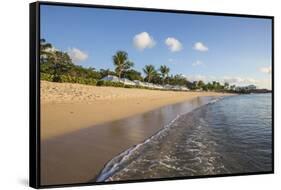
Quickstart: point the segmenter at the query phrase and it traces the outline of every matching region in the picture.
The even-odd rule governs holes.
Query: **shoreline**
[[[46,139],[66,134],[81,129],[129,117],[163,107],[169,105],[190,100],[197,97],[212,96],[227,96],[233,94],[212,92],[187,92],[165,91],[141,89],[133,89],[110,87],[98,87],[86,85],[66,83],[56,83],[41,81],[41,139],[45,140]]]
[[[50,129],[55,131],[51,131],[52,135],[41,134],[41,182],[46,185],[51,184],[56,184],[85,183],[93,180],[103,168],[108,161],[134,145],[138,144],[153,135],[178,114],[184,111],[189,111],[203,104],[202,97],[226,96],[232,94],[227,94],[204,92],[176,92],[164,91],[165,93],[157,91],[146,90],[130,91],[133,96],[129,96],[128,91],[133,89],[114,88],[108,87],[94,87],[95,93],[101,93],[104,89],[109,98],[108,89],[120,96],[105,100],[92,100],[91,104],[83,102],[85,100],[74,102],[67,100],[55,103],[53,102],[43,102],[43,111],[40,116],[43,117],[41,128],[44,133]],[[90,86],[78,85],[80,93],[85,87],[88,91]],[[85,121],[83,115],[88,112],[90,119]],[[99,123],[95,119],[100,117],[105,120]],[[68,113],[73,109],[78,115]],[[97,122],[87,126],[86,122]],[[49,123],[53,123],[53,126],[45,128]],[[59,90],[70,91],[66,87]],[[137,100],[140,104],[135,104]],[[46,123],[46,119],[51,120]],[[58,84],[54,84],[56,88]],[[120,93],[125,91],[125,94]],[[137,97],[134,96],[137,92]],[[49,106],[46,110],[46,105]]]

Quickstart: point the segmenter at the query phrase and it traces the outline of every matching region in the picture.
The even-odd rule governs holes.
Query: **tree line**
[[[47,42],[45,39],[40,39],[40,66],[41,80],[45,80],[55,82],[66,82],[88,84],[92,85],[96,85],[98,81],[107,76],[110,75],[116,76],[120,78],[126,78],[130,80],[136,80],[162,85],[175,85],[184,86],[192,90],[196,90],[198,89],[208,91],[208,90],[215,91],[233,91],[235,88],[234,84],[230,86],[228,83],[221,84],[216,81],[210,82],[205,84],[202,80],[192,82],[188,80],[183,76],[179,74],[174,75],[170,75],[170,69],[167,65],[162,65],[158,68],[155,68],[155,66],[150,64],[144,66],[143,70],[144,76],[138,71],[134,69],[134,62],[129,59],[127,52],[123,51],[117,51],[112,57],[112,62],[115,68],[114,71],[109,69],[103,69],[97,70],[92,67],[85,68],[85,67],[74,64],[69,55],[65,52],[60,51],[55,49],[52,44]]]

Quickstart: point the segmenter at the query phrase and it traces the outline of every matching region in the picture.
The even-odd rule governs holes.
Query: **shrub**
[[[73,82],[72,79],[72,77],[68,75],[62,75],[61,78],[61,82]]]
[[[107,86],[120,87],[124,87],[124,84],[120,82],[113,82],[109,81],[99,80],[96,85],[99,86]]]
[[[124,88],[133,88],[135,86],[129,85],[124,85]]]
[[[51,81],[56,82],[62,82],[61,77],[60,75],[54,75],[53,80]]]
[[[61,82],[77,83],[82,84],[90,85],[94,85],[94,87],[97,83],[98,82],[94,79],[90,78],[74,77],[73,77],[69,75],[62,75],[61,78]]]
[[[56,76],[49,74],[44,73],[40,73],[40,80],[43,80],[53,82],[71,83],[76,83],[89,85],[93,85],[93,86],[97,85],[97,80],[96,80],[92,78],[75,77],[68,75],[56,75]]]
[[[53,81],[53,75],[45,73],[40,73],[40,80]]]
[[[97,86],[104,86],[105,81],[102,80],[98,80],[100,81],[97,81]]]

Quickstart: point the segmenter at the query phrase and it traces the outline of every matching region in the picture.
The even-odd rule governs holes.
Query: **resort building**
[[[256,86],[254,85],[250,85],[245,88],[248,90],[256,90]]]
[[[186,91],[190,90],[186,87],[185,86],[173,85],[166,84],[166,85],[153,84],[153,83],[144,82],[137,80],[132,81],[128,79],[124,78],[119,79],[121,78],[116,77],[118,76],[109,75],[105,77],[101,79],[101,80],[113,82],[120,82],[126,85],[136,86],[140,86],[145,87],[156,89],[176,90],[182,91]]]
[[[186,87],[182,86],[180,87],[182,91],[188,91],[190,90]]]
[[[242,86],[238,87],[237,88],[236,86],[235,91],[247,91],[256,90],[256,86],[254,85],[250,85],[246,86],[240,87]]]
[[[130,80],[125,78],[121,78],[120,81],[122,83],[126,85],[130,85],[135,86],[136,84],[136,83]]]
[[[134,80],[133,82],[138,86],[144,86],[146,85],[142,82],[138,80]]]
[[[168,84],[166,84],[165,86],[164,84],[164,89],[172,89],[173,86]]]
[[[101,80],[113,82],[121,82],[119,78],[117,76],[109,75],[105,77],[101,79]]]

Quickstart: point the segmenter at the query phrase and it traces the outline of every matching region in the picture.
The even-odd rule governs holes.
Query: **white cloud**
[[[195,61],[193,64],[192,62],[192,66],[198,66],[203,65],[203,62],[199,60]]]
[[[244,78],[240,77],[223,77],[223,79],[219,82],[226,82],[232,85],[241,86],[254,85],[258,86],[256,87],[261,89],[263,88],[270,89],[271,89],[271,78],[266,79],[262,79],[258,80],[253,78],[248,77]]]
[[[73,61],[74,62],[78,62],[86,60],[88,58],[88,54],[84,52],[77,48],[69,48],[71,49],[67,49],[69,50],[67,51],[70,57]]]
[[[257,84],[258,82],[258,80],[251,78],[247,77],[249,78],[235,77],[223,77],[221,81],[224,82],[226,82],[232,84],[240,85],[244,86],[242,85]]]
[[[271,78],[267,78],[267,79],[260,80],[258,84],[257,83],[258,88],[264,88],[272,90],[270,89],[272,89],[271,85],[272,87]]]
[[[257,84],[259,81],[255,79],[248,77],[249,78],[237,77],[232,77],[228,76],[220,77],[209,76],[201,75],[190,75],[192,76],[187,76],[186,78],[191,81],[196,81],[201,80],[207,83],[209,82],[216,81],[221,82],[219,83],[224,83],[226,82],[230,84],[241,85],[241,86],[246,85],[253,84]]]
[[[195,48],[195,50],[203,52],[208,51],[208,47],[201,42],[196,42],[193,47],[194,50]]]
[[[150,34],[146,32],[142,32],[134,36],[133,41],[133,45],[134,43],[135,48],[137,48],[137,49],[142,51],[143,50],[146,48],[153,48],[151,47],[155,46],[156,42],[154,41],[153,37],[149,35]]]
[[[170,51],[175,52],[182,50],[182,45],[180,41],[175,38],[171,37],[169,37],[165,40],[165,44],[169,47]]]
[[[266,79],[262,79],[258,80],[250,77],[229,76],[219,77],[210,76],[202,75],[187,75],[189,76],[182,75],[188,79],[186,80],[192,81],[190,82],[202,80],[205,84],[206,83],[214,81],[221,82],[219,83],[223,84],[226,82],[230,84],[230,85],[243,86],[252,85],[256,85],[258,89],[259,88],[262,88],[271,89],[271,78],[269,77]]]
[[[271,66],[267,66],[269,67],[263,67],[259,68],[259,71],[263,73],[271,74],[272,73],[272,69]]]

